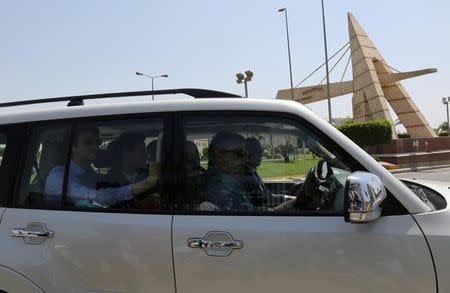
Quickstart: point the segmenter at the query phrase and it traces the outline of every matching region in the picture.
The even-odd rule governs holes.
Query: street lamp
[[[249,70],[248,70],[246,71],[245,72],[245,76],[241,73],[237,73],[236,76],[237,80],[235,81],[239,84],[242,84],[240,83],[244,82],[245,92],[245,97],[248,98],[248,91],[247,82],[251,81],[253,76],[253,72]]]
[[[293,80],[292,75],[292,68],[291,61],[290,46],[289,35],[288,26],[288,22],[287,9],[286,8],[282,8],[277,11],[279,12],[284,12],[285,16],[286,33],[287,37],[287,45],[288,51],[289,67],[290,77],[291,95],[291,99],[294,100]]]
[[[450,128],[449,119],[450,121],[449,116],[449,109],[450,97],[443,97],[442,100],[443,104],[446,105],[447,115],[447,134],[450,135]]]
[[[136,75],[140,76],[144,76],[150,78],[151,78],[152,84],[152,91],[154,91],[154,79],[159,78],[166,78],[169,76],[166,74],[154,76],[151,76],[140,72],[136,72]],[[152,100],[154,100],[154,96],[152,93]]]
[[[328,60],[327,43],[326,32],[325,15],[324,8],[324,4],[323,0],[321,0],[322,10],[323,31],[324,40],[325,56],[326,71],[327,89],[328,109],[329,123],[332,124],[331,102],[329,74]]]

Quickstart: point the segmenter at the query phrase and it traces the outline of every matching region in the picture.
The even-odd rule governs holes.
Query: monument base
[[[406,139],[399,139],[395,140],[390,143],[373,146],[368,148],[368,153],[374,157],[387,162],[399,165],[401,168],[439,165],[450,164],[450,137],[438,137],[434,138],[424,138],[418,139],[414,138]]]

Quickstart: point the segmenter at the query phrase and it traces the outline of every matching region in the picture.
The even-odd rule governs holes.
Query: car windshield
[[[428,206],[434,211],[444,209],[447,205],[447,204],[444,198],[441,194],[434,190],[421,184],[415,183],[405,180],[401,180],[404,184],[414,192],[419,199],[420,199]]]

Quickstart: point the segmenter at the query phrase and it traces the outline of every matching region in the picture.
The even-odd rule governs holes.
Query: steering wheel
[[[322,191],[318,188],[320,187],[320,183],[318,179],[315,174],[316,167],[312,167],[308,172],[304,182],[299,189],[295,190],[295,186],[291,190],[290,194],[295,195],[296,197],[294,206],[297,210],[306,211],[314,211],[320,209],[322,204],[322,195],[323,197]]]

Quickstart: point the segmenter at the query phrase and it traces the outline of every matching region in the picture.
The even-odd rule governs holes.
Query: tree
[[[440,124],[438,128],[438,134],[441,133],[448,133],[449,131],[449,126],[447,122],[444,122]]]
[[[266,157],[267,159],[271,159],[273,158],[276,151],[275,147],[271,145],[270,145],[266,146],[266,147],[264,151],[267,152]]]
[[[208,155],[209,149],[210,148],[206,147],[204,149],[203,147],[202,153],[202,157],[204,158],[208,158]]]
[[[283,145],[279,145],[277,148],[277,151],[283,156],[285,164],[289,162],[289,156],[296,148],[295,146],[288,142],[287,143]]]

